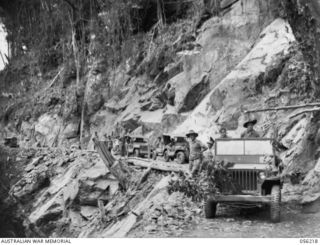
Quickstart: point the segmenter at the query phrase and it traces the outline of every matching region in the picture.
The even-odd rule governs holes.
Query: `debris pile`
[[[176,192],[170,194],[166,192],[162,198],[164,198],[155,204],[149,209],[145,212],[140,223],[138,224],[136,229],[141,230],[141,232],[146,232],[150,234],[157,232],[157,233],[161,232],[165,234],[169,235],[173,232],[177,231],[182,230],[193,223],[200,217],[202,210],[202,204],[193,202],[191,198],[182,193]]]

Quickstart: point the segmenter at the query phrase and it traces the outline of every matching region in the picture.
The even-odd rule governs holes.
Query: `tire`
[[[274,223],[280,222],[280,217],[281,199],[281,193],[280,186],[278,185],[273,185],[271,191],[271,195],[270,212],[270,220]]]
[[[217,209],[217,202],[216,202],[211,198],[210,198],[206,200],[204,204],[204,210],[205,218],[210,219],[215,218]]]
[[[164,158],[165,162],[169,162],[170,158],[167,150],[166,152],[165,150],[164,154]]]
[[[139,157],[140,155],[140,150],[138,149],[134,149],[134,155],[135,157]]]
[[[178,152],[176,156],[177,162],[179,164],[184,164],[186,161],[186,157],[184,152],[180,151],[181,152]]]
[[[155,160],[157,159],[157,153],[154,151],[152,155],[152,159]]]

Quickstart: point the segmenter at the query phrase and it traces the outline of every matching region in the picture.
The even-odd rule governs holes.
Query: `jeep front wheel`
[[[280,215],[281,197],[281,193],[280,186],[278,185],[273,185],[271,191],[271,195],[270,212],[270,217],[271,221],[275,223],[280,222]]]
[[[170,158],[167,150],[166,152],[165,150],[164,154],[164,158],[165,162],[169,162]]]
[[[155,160],[157,159],[157,153],[154,151],[152,155],[152,159]]]
[[[216,202],[211,198],[209,198],[205,201],[204,206],[204,210],[205,218],[210,219],[215,218],[217,209],[217,202]]]
[[[139,157],[140,156],[140,152],[139,149],[135,149],[134,151],[134,155],[135,157]]]
[[[176,157],[177,159],[177,163],[180,164],[184,164],[186,160],[186,156],[185,156],[184,152],[180,152],[182,151],[178,152]]]

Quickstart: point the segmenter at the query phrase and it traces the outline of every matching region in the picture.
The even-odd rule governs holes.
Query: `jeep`
[[[224,188],[217,193],[209,194],[205,200],[204,211],[206,218],[214,218],[216,214],[217,204],[221,203],[233,206],[247,207],[268,205],[270,209],[270,218],[272,222],[280,222],[280,214],[281,194],[282,180],[280,176],[281,172],[281,168],[273,147],[273,139],[217,139],[215,145],[215,163],[228,163],[228,172],[232,185],[237,186],[239,190],[238,193],[231,192]]]
[[[177,163],[182,164],[188,162],[189,154],[189,145],[184,136],[175,136],[171,137],[170,135],[164,135],[166,134],[162,135],[162,140],[163,144],[162,144],[156,148],[153,152],[153,159],[156,159],[158,155],[159,156],[163,156],[165,161],[168,162],[171,160],[177,159]]]
[[[132,155],[136,157],[141,157],[143,156],[148,157],[150,153],[149,145],[147,139],[142,136],[127,136],[127,156],[132,156]]]

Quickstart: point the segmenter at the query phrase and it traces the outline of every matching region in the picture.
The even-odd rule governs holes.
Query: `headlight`
[[[260,172],[259,174],[259,178],[262,180],[266,179],[266,176],[264,172]]]

